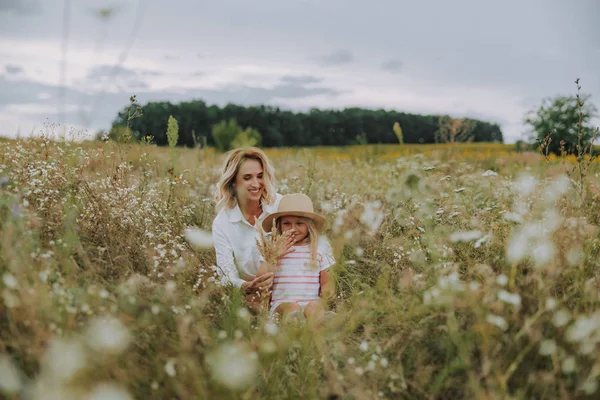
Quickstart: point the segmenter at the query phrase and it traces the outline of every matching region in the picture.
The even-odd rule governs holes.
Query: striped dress
[[[311,301],[319,299],[320,279],[320,272],[325,270],[332,266],[335,262],[330,245],[326,239],[320,237],[316,255],[317,265],[311,265],[310,260],[310,245],[297,246],[293,246],[294,251],[280,258],[275,270],[272,289],[271,310],[274,310],[278,305],[288,302],[296,302],[303,306]]]

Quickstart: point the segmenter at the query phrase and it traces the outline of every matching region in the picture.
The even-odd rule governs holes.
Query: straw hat
[[[310,198],[304,194],[298,193],[296,194],[289,194],[282,196],[278,206],[277,212],[271,214],[266,217],[262,224],[263,229],[267,232],[271,231],[275,219],[281,216],[296,216],[309,218],[313,220],[318,231],[321,233],[327,224],[326,218],[314,212],[313,204]]]

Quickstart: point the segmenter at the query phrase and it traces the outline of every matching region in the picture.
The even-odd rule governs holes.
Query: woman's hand
[[[243,283],[241,288],[245,296],[245,302],[248,307],[255,312],[259,312],[262,304],[266,301],[268,302],[271,294],[271,287],[273,283],[273,273],[269,272],[257,277],[251,281]]]
[[[256,294],[256,292],[264,292],[270,290],[273,283],[273,279],[274,273],[270,272],[254,278],[252,281],[244,282],[241,287],[245,294]]]

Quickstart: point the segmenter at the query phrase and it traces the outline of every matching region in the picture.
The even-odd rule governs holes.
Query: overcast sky
[[[130,94],[136,94],[139,102],[201,99],[209,103],[270,104],[301,111],[313,107],[338,109],[350,106],[393,109],[405,112],[473,117],[500,124],[508,143],[523,137],[527,129],[522,123],[525,112],[539,104],[545,96],[576,93],[575,78],[580,77],[584,92],[592,95],[592,100],[600,109],[600,1],[510,0],[492,2],[476,0],[369,0],[216,0],[71,0],[0,0],[0,136],[25,135],[61,121],[60,98],[64,92],[66,126],[91,133],[109,128],[118,111],[128,104]],[[61,91],[61,64],[66,49],[65,88]]]

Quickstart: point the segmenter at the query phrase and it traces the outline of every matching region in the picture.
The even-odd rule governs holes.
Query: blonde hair
[[[264,188],[262,198],[267,204],[272,205],[276,198],[274,183],[275,184],[274,169],[267,156],[260,148],[253,147],[247,148],[239,148],[229,151],[226,155],[226,159],[221,170],[221,177],[217,183],[214,198],[216,202],[216,212],[220,211],[224,207],[231,209],[237,204],[237,200],[233,186],[242,163],[247,160],[255,160],[259,162],[263,169],[263,176]]]
[[[309,242],[310,254],[311,266],[315,268],[318,266],[317,257],[317,252],[320,232],[318,231],[314,222],[311,218],[305,217],[300,217],[305,221],[307,225],[308,231],[307,238]],[[276,226],[278,234],[282,235],[281,220],[286,215],[280,215],[276,220]],[[292,213],[288,215],[293,215]]]

